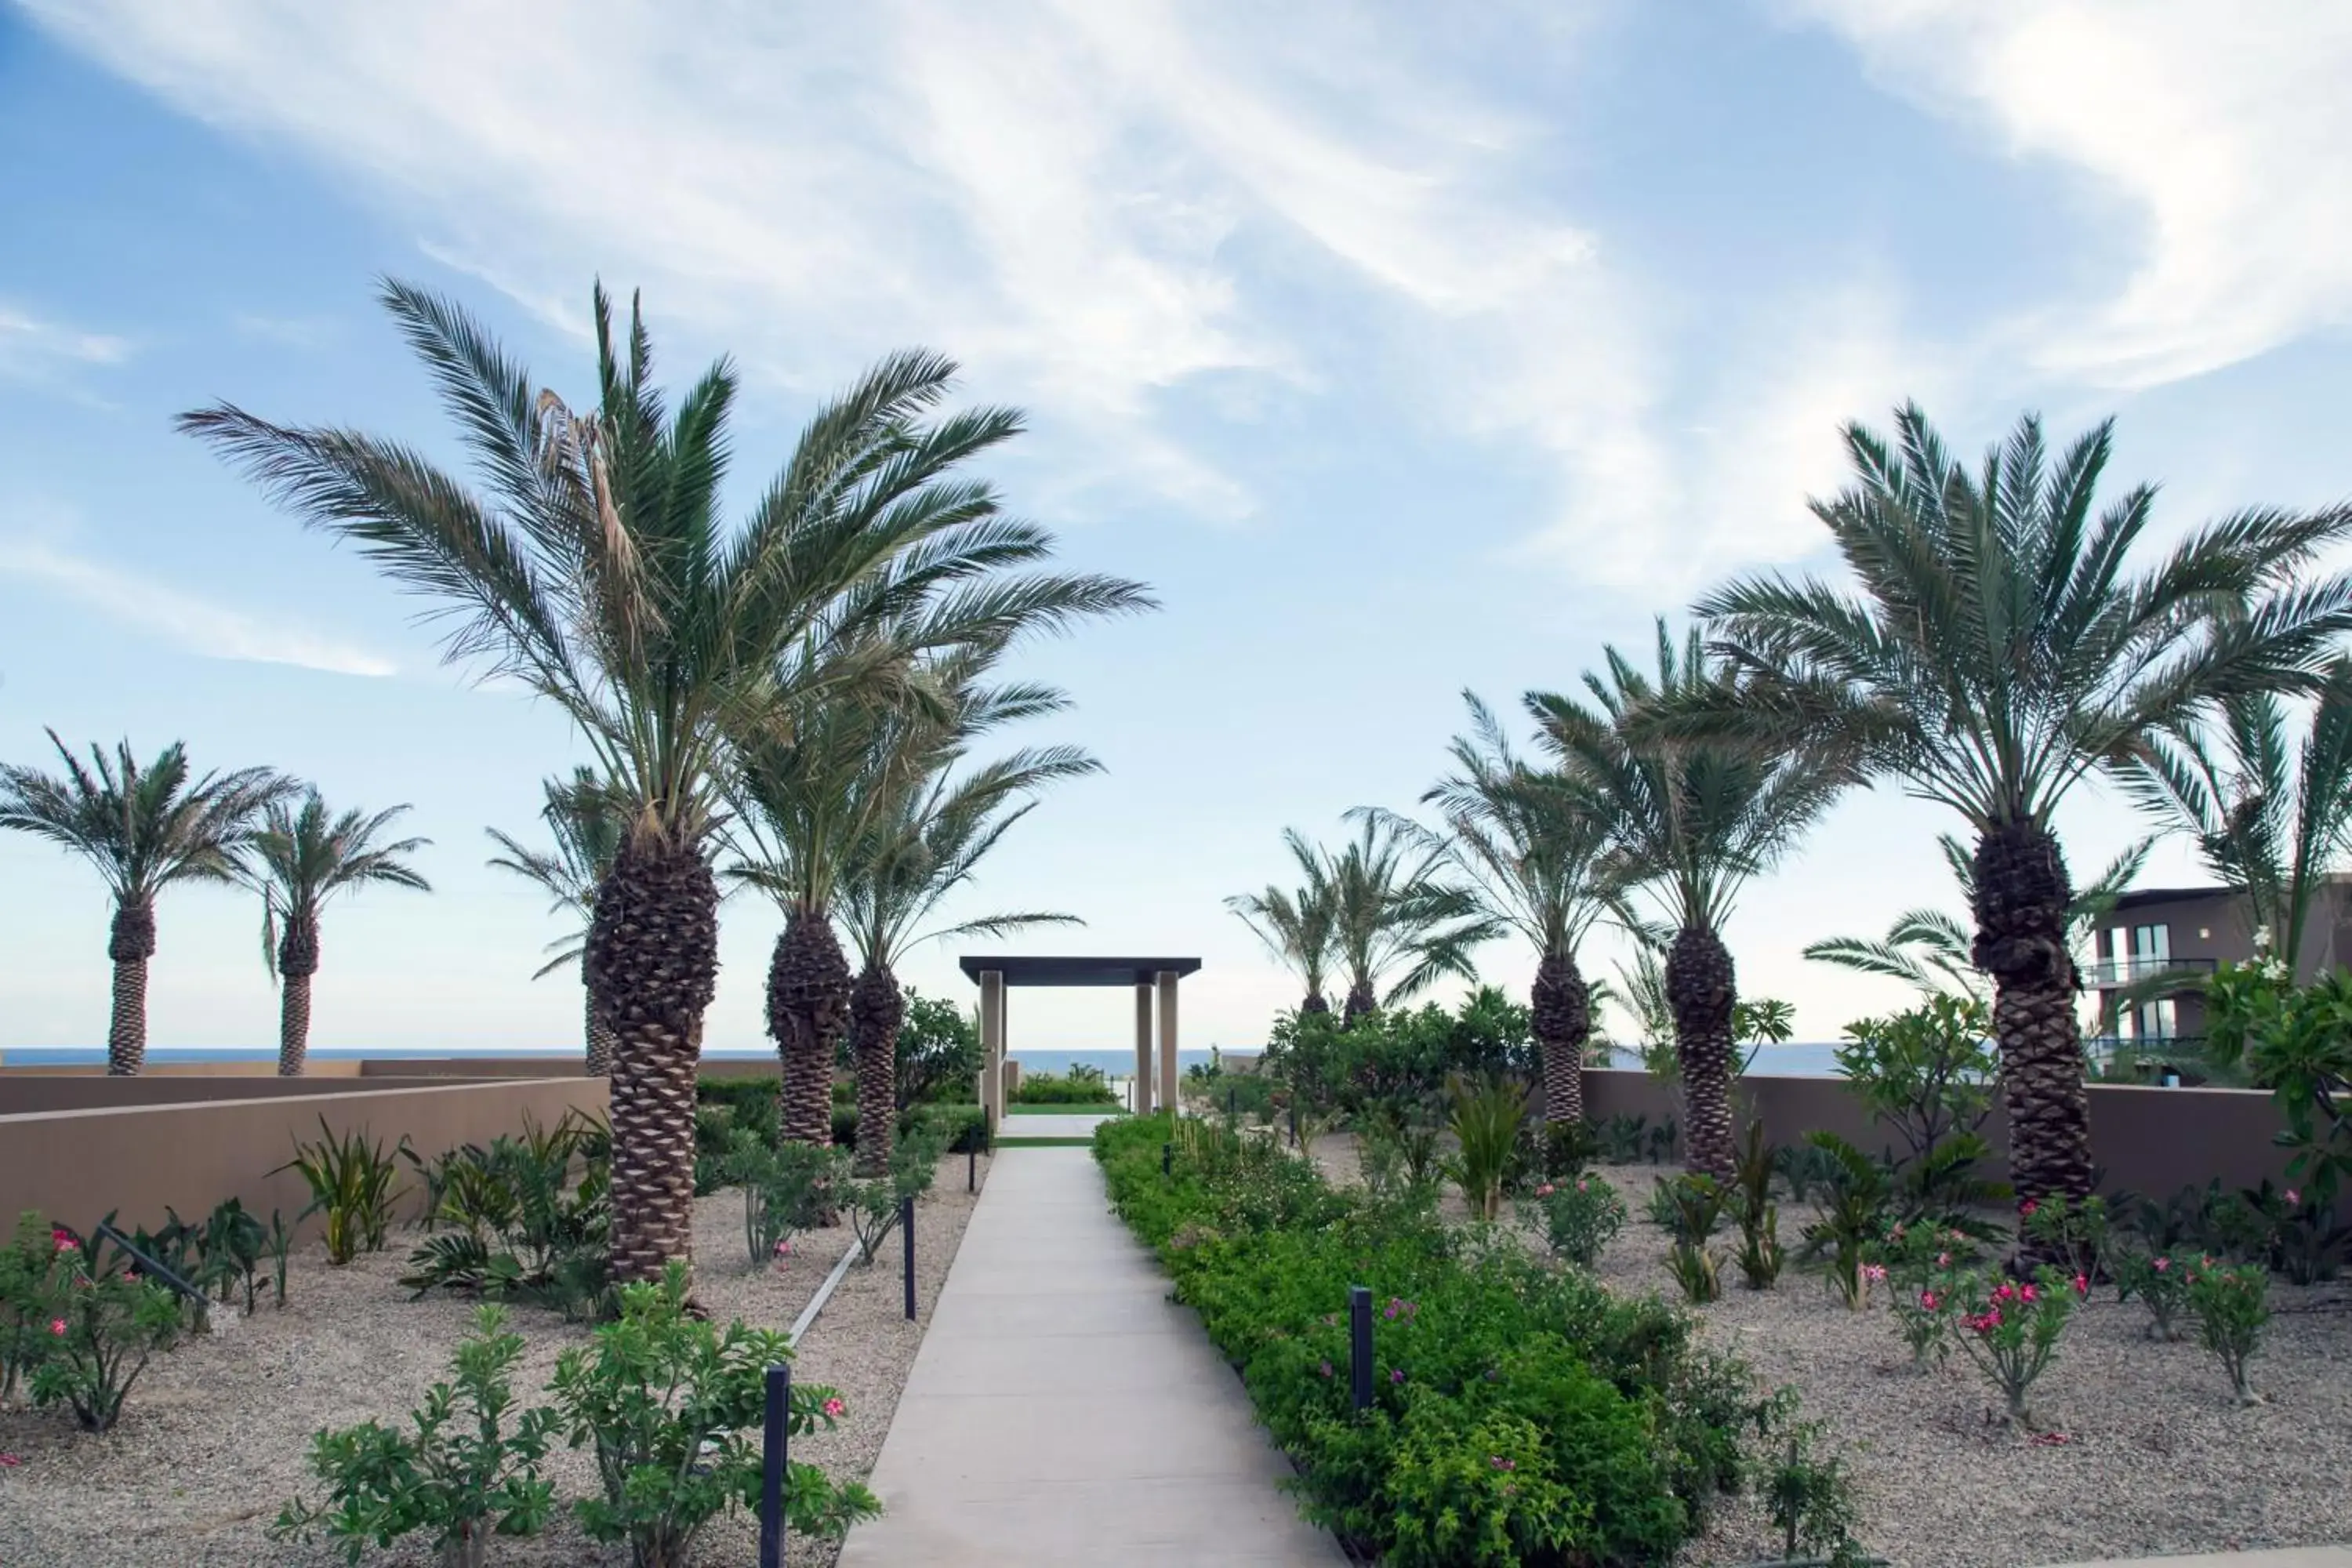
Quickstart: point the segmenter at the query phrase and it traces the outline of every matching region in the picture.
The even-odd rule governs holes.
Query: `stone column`
[[[1160,1096],[1161,1104],[1173,1112],[1181,1110],[1179,1091],[1178,994],[1179,976],[1171,971],[1157,973],[1160,1058],[1159,1065]]]
[[[1136,985],[1136,1064],[1131,1100],[1134,1112],[1139,1115],[1151,1114],[1154,1100],[1152,1041],[1153,1006],[1153,983],[1140,980]]]
[[[981,1078],[981,1103],[992,1132],[1003,1120],[1004,1106],[1002,1068],[1004,1057],[1004,987],[1002,971],[983,971],[981,974],[981,1023],[983,1060]]]

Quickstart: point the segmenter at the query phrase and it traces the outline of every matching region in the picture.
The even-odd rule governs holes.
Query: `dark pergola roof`
[[[1202,960],[1194,957],[990,956],[963,955],[958,962],[963,973],[976,983],[983,972],[1002,973],[1006,986],[1124,986],[1152,982],[1160,972],[1187,976],[1202,969]]]

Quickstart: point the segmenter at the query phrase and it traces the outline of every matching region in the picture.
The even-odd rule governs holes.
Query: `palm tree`
[[[2254,941],[2292,966],[2299,964],[2314,895],[2352,840],[2352,659],[2333,662],[2302,737],[2291,738],[2285,705],[2272,692],[2235,695],[2220,704],[2219,740],[2227,752],[2218,753],[2209,734],[2194,729],[2159,734],[2122,770],[2125,787],[2166,830],[2188,836],[2211,875],[2246,896]]]
[[[1445,831],[1434,834],[1404,817],[1388,817],[1398,834],[1436,851],[1464,879],[1464,884],[1486,917],[1524,938],[1538,962],[1530,993],[1530,1023],[1542,1064],[1546,1122],[1576,1124],[1583,1120],[1581,1076],[1592,1016],[1592,994],[1577,963],[1577,949],[1606,905],[1598,877],[1610,840],[1610,819],[1590,795],[1570,779],[1536,769],[1519,757],[1492,711],[1475,694],[1465,691],[1471,732],[1454,737],[1449,751],[1457,770],[1423,795],[1444,816]]]
[[[1985,979],[1972,961],[1970,934],[1965,921],[1944,910],[1924,907],[1903,912],[1891,925],[1885,938],[1833,937],[1806,946],[1803,957],[1855,971],[1901,980],[1929,995],[1948,994],[1983,1002]],[[2099,923],[2139,874],[2155,840],[2143,837],[2117,855],[2091,884],[2074,896],[2066,914],[2067,949],[2078,957],[2086,951]],[[1955,836],[1941,833],[1937,841],[1966,903],[1973,907],[1973,869],[1969,849]]]
[[[593,294],[598,404],[583,414],[543,391],[460,308],[420,289],[387,281],[383,301],[431,374],[483,484],[473,490],[406,447],[345,428],[278,426],[226,403],[181,416],[180,427],[209,442],[308,524],[353,542],[401,587],[425,595],[455,620],[446,652],[519,682],[570,716],[625,818],[625,834],[596,893],[584,955],[591,990],[609,1006],[617,1040],[611,1090],[613,1275],[621,1281],[652,1279],[691,1252],[696,1068],[704,1012],[715,990],[719,890],[709,856],[736,732],[817,699],[900,686],[914,652],[882,634],[934,595],[987,593],[983,580],[1046,551],[1043,531],[1003,516],[994,490],[951,471],[1017,434],[1021,416],[1004,408],[938,415],[955,365],[923,352],[890,355],[814,416],[784,467],[735,528],[720,519],[736,376],[724,360],[708,369],[673,409],[653,381],[651,340],[635,306],[621,333],[601,286]]]
[[[1445,974],[1474,980],[1473,950],[1503,930],[1465,889],[1441,879],[1446,858],[1441,848],[1415,847],[1391,819],[1355,812],[1361,830],[1336,854],[1318,849],[1291,829],[1285,841],[1311,878],[1318,875],[1331,902],[1334,952],[1349,981],[1342,1019],[1349,1025],[1365,1013],[1408,1000]]]
[[[1798,747],[1772,754],[1709,742],[1636,742],[1633,731],[1644,713],[1704,696],[1718,682],[1695,628],[1679,653],[1663,618],[1658,622],[1654,681],[1612,647],[1606,650],[1606,674],[1586,673],[1590,703],[1559,693],[1530,692],[1526,700],[1564,770],[1599,802],[1610,823],[1610,863],[1604,869],[1623,922],[1639,930],[1645,922],[1626,903],[1635,890],[1647,895],[1661,923],[1674,931],[1664,962],[1664,986],[1673,1015],[1685,1109],[1685,1153],[1691,1169],[1728,1180],[1734,1165],[1734,1140],[1729,1094],[1738,997],[1735,965],[1720,934],[1742,887],[1784,854],[1848,780],[1841,771]]]
[[[1893,445],[1856,423],[1843,431],[1856,480],[1832,499],[1813,502],[1855,578],[1853,589],[1771,574],[1745,578],[1706,595],[1696,608],[1737,672],[1737,696],[1675,726],[1732,731],[1766,749],[1801,742],[1835,747],[1866,775],[1892,777],[1959,814],[1973,837],[1972,961],[1992,978],[2014,1184],[2021,1198],[2087,1194],[2093,1180],[2074,964],[2064,927],[2074,895],[2053,815],[2080,778],[2147,754],[2152,739],[2235,697],[2314,685],[2352,618],[2352,581],[2315,570],[2317,554],[2352,533],[2352,510],[2242,511],[2191,534],[2154,564],[2135,570],[2129,560],[2149,517],[2154,490],[2137,486],[2101,510],[2095,495],[2111,451],[2112,422],[2102,423],[2054,457],[2030,415],[1971,471],[1954,459],[1923,412],[1906,404]]]
[[[1101,763],[1080,749],[1067,746],[1024,749],[975,768],[959,769],[967,739],[1011,719],[1061,710],[1067,699],[1046,687],[1021,687],[967,692],[959,705],[962,717],[951,734],[906,735],[904,743],[926,760],[898,775],[906,782],[879,812],[845,869],[838,907],[860,966],[848,1003],[859,1115],[856,1163],[866,1173],[887,1170],[898,1110],[898,1045],[906,1001],[895,969],[922,942],[974,936],[995,938],[1039,926],[1084,924],[1073,914],[1041,911],[1008,911],[966,919],[946,926],[926,925],[943,900],[966,883],[1011,826],[1035,807],[1037,793],[1053,782],[1101,772]]]
[[[183,744],[175,741],[142,768],[125,740],[110,759],[94,743],[88,768],[48,730],[65,770],[59,776],[27,767],[0,763],[0,827],[31,832],[82,857],[100,871],[115,903],[108,952],[114,964],[109,1047],[109,1074],[131,1075],[142,1071],[145,1049],[147,966],[157,949],[155,901],[163,889],[180,881],[234,881],[236,856],[262,809],[294,786],[267,769],[250,768],[192,779]]]
[[[1329,1004],[1323,989],[1335,948],[1334,901],[1318,857],[1310,857],[1306,865],[1306,879],[1297,889],[1285,889],[1270,884],[1261,893],[1233,895],[1225,900],[1226,907],[1241,919],[1280,963],[1297,973],[1305,990],[1299,1008],[1302,1013],[1328,1013]]]
[[[430,842],[421,837],[379,842],[389,826],[410,808],[404,805],[367,816],[353,809],[333,818],[314,787],[294,806],[282,800],[271,802],[246,849],[250,861],[245,875],[264,899],[263,956],[281,983],[280,1077],[300,1076],[304,1070],[310,1016],[311,980],[320,963],[320,914],[326,900],[336,893],[376,883],[429,891],[429,884],[402,859]]]
[[[583,989],[586,1074],[597,1078],[609,1076],[616,1040],[608,1008],[600,1004],[589,982],[584,952],[597,888],[610,871],[625,833],[625,820],[593,768],[577,767],[570,780],[547,779],[541,816],[554,837],[553,851],[531,850],[499,829],[486,830],[505,853],[486,862],[489,867],[511,872],[541,887],[551,896],[550,912],[568,911],[579,918],[579,929],[547,944],[551,958],[532,975],[535,980],[575,963],[580,964]]]

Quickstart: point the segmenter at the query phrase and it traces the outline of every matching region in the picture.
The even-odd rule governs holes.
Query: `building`
[[[2095,935],[2095,961],[2084,973],[2084,984],[2099,997],[2101,1045],[2145,1047],[2152,1042],[2201,1038],[2204,1032],[2203,999],[2197,986],[2221,962],[2247,963],[2257,955],[2251,906],[2242,892],[2218,887],[2136,889],[2121,896]],[[2316,888],[2295,967],[2296,980],[2306,983],[2328,968],[2352,964],[2352,876],[2331,875]]]

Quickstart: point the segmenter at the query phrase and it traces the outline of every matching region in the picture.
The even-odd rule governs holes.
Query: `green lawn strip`
[[[1012,1115],[1113,1115],[1125,1114],[1124,1107],[1116,1102],[1098,1102],[1087,1104],[1015,1103],[1006,1106],[1006,1113]]]
[[[1000,1134],[995,1141],[996,1148],[1017,1147],[1070,1147],[1091,1148],[1094,1141],[1089,1137],[1051,1136],[1011,1136]]]

